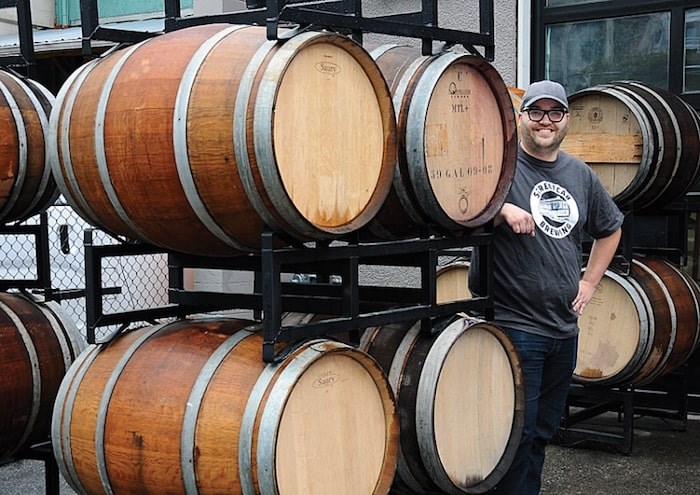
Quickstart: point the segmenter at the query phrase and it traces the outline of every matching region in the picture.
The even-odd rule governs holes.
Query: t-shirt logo
[[[530,207],[535,223],[540,230],[551,237],[559,239],[566,237],[572,230],[579,220],[579,212],[577,204],[571,194],[563,187],[548,181],[541,181],[533,187],[530,197]]]

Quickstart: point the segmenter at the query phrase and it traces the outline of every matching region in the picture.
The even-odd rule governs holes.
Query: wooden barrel
[[[508,87],[508,89],[513,107],[513,109],[517,116],[519,113],[522,105],[522,101],[525,93],[525,89],[514,87]]]
[[[370,51],[385,77],[392,93],[397,121],[399,156],[392,188],[383,207],[363,232],[367,236],[385,239],[412,238],[429,227],[449,234],[479,227],[491,220],[502,206],[513,179],[517,147],[515,119],[508,89],[497,70],[483,58],[463,53],[445,52],[432,56],[422,56],[418,47],[383,45]]]
[[[689,358],[698,343],[700,314],[695,283],[671,263],[660,258],[646,257],[633,259],[629,277],[607,270],[579,321],[580,331],[577,364],[574,374],[574,380],[580,383],[594,385],[645,385],[675,370]]]
[[[569,97],[571,115],[568,135],[562,145],[563,149],[583,159],[594,169],[608,191],[620,206],[638,210],[662,207],[682,196],[696,183],[700,173],[700,129],[697,113],[677,96],[665,90],[641,83],[621,81],[578,91]]]
[[[508,87],[508,88],[513,106],[513,110],[516,116],[516,122],[522,106],[522,101],[524,96],[525,90],[520,88],[514,87]],[[516,125],[517,133],[519,139],[520,136],[520,129],[519,125]]]
[[[24,448],[49,439],[52,410],[59,386],[69,367],[83,347],[74,324],[61,310],[57,304],[50,302],[37,302],[19,294],[0,293],[0,460],[8,458]]]
[[[18,77],[4,70],[0,70],[0,222],[5,223],[26,219],[44,210],[54,202],[58,195],[56,184],[51,173],[49,146],[49,115],[55,98],[48,90],[36,82]]]
[[[108,345],[93,345],[80,356],[62,384],[53,417],[54,453],[63,476],[78,493],[218,494],[223,493],[272,494],[387,494],[395,472],[398,443],[398,417],[391,389],[380,367],[369,355],[345,344],[321,339],[302,342],[277,363],[267,364],[261,360],[262,340],[258,324],[245,320],[201,319],[171,322],[122,334]]]
[[[344,35],[307,31],[283,41],[267,41],[265,27],[212,24],[174,31],[111,54],[80,69],[62,86],[51,121],[56,153],[55,168],[61,192],[86,220],[112,232],[181,252],[217,256],[257,250],[267,227],[293,242],[340,237],[361,227],[376,214],[390,189],[396,154],[396,127],[390,92],[375,62],[361,46]]]
[[[360,348],[375,357],[387,374],[397,400],[401,422],[401,435],[397,473],[399,481],[415,493],[484,493],[494,487],[510,466],[521,437],[524,418],[524,391],[521,366],[516,349],[504,332],[494,325],[468,318],[457,318],[434,336],[421,335],[419,323],[403,323],[368,329],[363,335]]]
[[[438,267],[436,274],[436,302],[439,304],[471,299],[472,295],[469,286],[469,280],[468,282],[470,262],[465,260],[457,260]]]

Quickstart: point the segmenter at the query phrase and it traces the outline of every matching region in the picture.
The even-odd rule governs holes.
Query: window
[[[595,3],[607,1],[611,0],[547,0],[547,7],[565,6],[570,5],[574,5],[586,3]]]
[[[683,93],[696,92],[700,92],[700,9],[695,9],[690,9],[686,12],[685,21],[684,52],[684,78]]]
[[[545,76],[561,82],[570,92],[596,85],[624,79],[636,80],[668,89],[670,12],[655,13],[588,21],[572,22],[548,25],[546,29]]]
[[[700,109],[700,0],[532,0],[532,48],[530,62],[530,79],[535,80],[545,77],[561,80],[568,91],[621,79],[634,79],[666,89],[679,95],[696,109]]]

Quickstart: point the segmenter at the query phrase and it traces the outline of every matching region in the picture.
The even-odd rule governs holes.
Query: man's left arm
[[[578,293],[572,304],[574,310],[580,315],[590,300],[597,286],[611,262],[619,244],[622,231],[619,227],[615,232],[605,237],[594,240],[589,257],[587,266],[583,276],[580,280]]]

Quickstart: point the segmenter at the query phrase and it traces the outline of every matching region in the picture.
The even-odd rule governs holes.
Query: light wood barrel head
[[[436,391],[435,400],[435,440],[443,465],[452,478],[456,486],[468,486],[477,481],[481,481],[493,472],[502,458],[511,438],[515,409],[516,394],[511,360],[499,340],[487,331],[477,327],[470,329],[457,339],[445,360]],[[455,428],[455,424],[461,424],[462,428]]]
[[[436,275],[436,302],[439,304],[471,299],[472,295],[468,285],[469,269],[469,262],[456,262],[440,267]]]
[[[479,215],[492,200],[500,180],[505,141],[502,110],[490,83],[484,73],[466,62],[455,62],[446,68],[434,84],[424,126],[425,137],[424,147],[426,172],[430,187],[442,211],[455,223],[466,225]]]
[[[628,106],[620,99],[601,92],[587,92],[570,95],[570,110],[569,131],[562,144],[562,150],[578,157],[590,165],[601,180],[607,191],[614,197],[621,195],[628,189],[640,172],[644,159],[644,132],[643,125]]]
[[[299,49],[285,69],[277,90],[274,114],[273,137],[277,169],[287,194],[294,206],[311,224],[329,231],[348,229],[364,215],[383,181],[382,199],[388,192],[390,181],[385,181],[387,169],[384,165],[386,129],[382,106],[377,91],[366,69],[356,55],[337,43],[315,42]],[[387,89],[387,101],[390,110],[390,101]]]
[[[276,450],[277,483],[281,493],[302,493],[311,495],[373,493],[381,475],[387,444],[386,416],[383,401],[378,391],[376,382],[362,363],[347,354],[331,353],[314,361],[299,377],[290,394],[280,419]]]
[[[639,352],[648,338],[650,327],[648,311],[643,302],[642,297],[632,285],[623,278],[608,271],[599,284],[584,312],[579,319],[580,329],[576,369],[573,377],[579,381],[594,381],[602,383],[618,376],[640,359]]]

